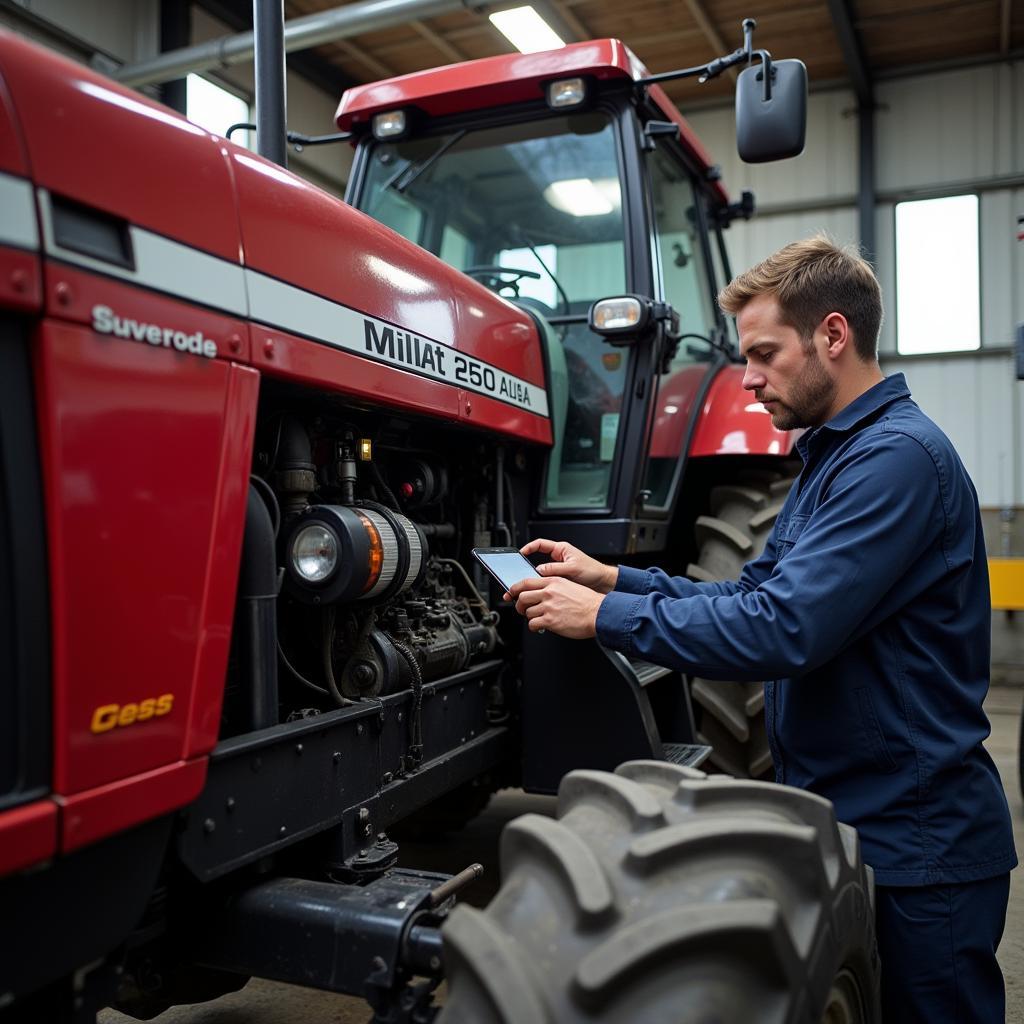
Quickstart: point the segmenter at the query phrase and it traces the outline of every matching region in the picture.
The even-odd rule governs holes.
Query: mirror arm
[[[287,142],[293,145],[297,152],[301,152],[303,147],[347,141],[353,137],[353,133],[349,132],[335,133],[317,136],[309,136],[301,133],[288,131],[286,135]],[[225,136],[230,142],[233,132],[244,130],[255,131],[257,127],[255,123],[234,123],[225,131]]]
[[[663,82],[698,76],[701,84],[719,75],[728,69],[740,63],[750,63],[754,55],[752,39],[756,21],[748,17],[742,24],[744,44],[730,54],[716,58],[706,64],[654,75],[634,81],[636,86],[646,86]],[[770,69],[770,58],[765,51],[757,51],[764,63],[767,57],[769,71]]]
[[[759,77],[763,77],[764,85],[763,99],[767,103],[771,98],[771,84],[773,73],[770,53],[766,50],[758,50],[755,54],[761,58],[762,70]]]

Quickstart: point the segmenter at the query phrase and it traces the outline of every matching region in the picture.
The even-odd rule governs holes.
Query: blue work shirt
[[[902,373],[874,385],[827,423],[802,435],[796,446],[805,463],[780,512],[763,553],[745,566],[738,581],[708,583],[620,566],[617,588],[602,601],[597,620],[597,638],[608,647],[707,678],[772,681],[765,684],[766,724],[778,781],[820,794],[834,802],[839,819],[855,826],[878,884],[907,886],[972,881],[1008,872],[1016,863],[1008,806],[996,768],[982,745],[990,730],[982,705],[988,688],[991,616],[987,564],[976,492],[950,441],[912,400]]]

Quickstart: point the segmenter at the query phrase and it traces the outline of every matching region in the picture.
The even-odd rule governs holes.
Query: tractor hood
[[[174,345],[184,354],[251,364],[270,376],[291,379],[371,405],[410,410],[541,443],[551,443],[543,352],[537,330],[528,315],[390,230],[276,165],[201,129],[172,111],[81,66],[6,33],[0,33],[0,126],[5,116],[21,126],[21,147],[14,132],[0,149],[0,185],[22,204],[25,223],[40,226],[18,258],[59,262],[74,285],[44,297],[50,317],[84,324],[125,344]]]

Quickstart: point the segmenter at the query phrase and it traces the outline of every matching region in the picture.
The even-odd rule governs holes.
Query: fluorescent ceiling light
[[[576,217],[596,216],[612,213],[615,207],[610,197],[589,178],[567,179],[553,182],[543,191],[544,198],[554,208]]]
[[[523,6],[490,14],[489,19],[502,34],[522,53],[532,53],[565,47],[565,43],[541,17],[532,6]]]

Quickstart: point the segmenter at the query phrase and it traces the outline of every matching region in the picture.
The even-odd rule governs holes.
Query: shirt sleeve
[[[750,591],[767,579],[775,565],[776,557],[776,537],[773,529],[761,554],[745,565],[738,580],[716,581],[693,581],[685,577],[670,576],[658,567],[642,570],[620,565],[614,593],[638,595],[660,594],[673,598],[685,598],[700,594],[707,596],[721,596]]]
[[[858,628],[888,591],[916,563],[932,557],[931,572],[946,571],[940,543],[945,521],[936,463],[918,440],[897,432],[885,432],[851,449],[831,471],[824,498],[789,551],[778,557],[777,537],[773,538],[771,557],[777,560],[768,572],[764,556],[750,565],[732,592],[709,591],[696,584],[691,592],[671,595],[652,590],[644,596],[611,592],[603,599],[597,618],[597,636],[603,645],[706,677],[754,680],[802,675],[836,655],[857,634]],[[928,585],[928,572],[920,571],[921,587]]]

